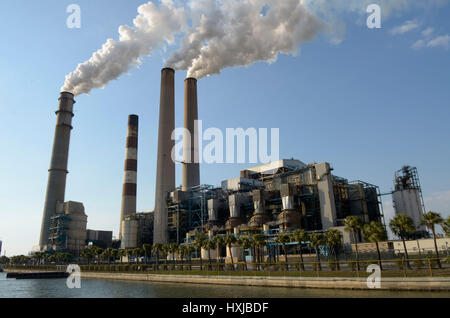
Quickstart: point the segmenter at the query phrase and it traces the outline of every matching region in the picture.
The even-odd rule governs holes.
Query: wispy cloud
[[[415,42],[411,47],[411,48],[416,49],[421,49],[426,47],[429,48],[441,47],[447,49],[449,49],[450,45],[450,37],[447,33],[446,35],[443,35],[435,37],[431,39],[430,38],[426,39],[420,39]]]
[[[432,36],[430,35],[434,32],[434,28],[430,27],[427,28],[420,33],[425,37],[427,37]]]
[[[425,40],[421,39],[419,40],[417,40],[411,47],[414,49],[419,49],[424,47],[426,43]]]
[[[450,45],[450,37],[447,33],[446,35],[439,36],[431,40],[427,43],[427,47],[442,47],[446,49],[448,49]]]
[[[417,21],[413,20],[408,20],[403,24],[399,26],[395,27],[390,30],[390,33],[393,35],[400,35],[411,31],[418,28],[420,25]]]

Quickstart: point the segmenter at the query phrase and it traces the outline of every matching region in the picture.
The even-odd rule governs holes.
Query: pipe
[[[62,213],[62,207],[64,202],[68,161],[69,146],[70,140],[70,134],[72,129],[73,105],[75,104],[74,95],[68,92],[61,92],[59,99],[59,107],[56,113],[57,118],[56,123],[51,160],[48,177],[48,181],[44,206],[39,245],[42,250],[47,246],[50,232],[51,218],[59,212]]]
[[[136,115],[129,115],[128,122],[126,146],[125,158],[124,175],[121,210],[120,221],[119,239],[122,240],[122,222],[126,216],[136,213],[136,202],[137,180],[137,162],[138,140],[138,125],[139,117]]]
[[[154,243],[167,243],[168,237],[167,233],[168,221],[168,216],[166,200],[169,192],[175,189],[175,163],[171,155],[172,150],[174,146],[174,141],[171,137],[174,130],[175,121],[174,84],[175,71],[170,68],[163,68],[161,76],[160,109],[159,118],[158,150],[157,159],[156,185],[155,198],[154,227]]]
[[[198,127],[197,123],[198,119],[197,85],[197,80],[194,78],[185,78],[184,105],[184,123],[183,152],[182,184],[182,190],[186,191],[191,187],[200,185],[199,156],[198,133]]]

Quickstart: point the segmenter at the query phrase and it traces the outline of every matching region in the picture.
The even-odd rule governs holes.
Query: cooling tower
[[[198,129],[197,125],[198,115],[197,90],[197,80],[194,78],[188,78],[185,80],[184,111],[184,124],[185,132],[183,140],[183,159],[182,182],[182,190],[185,191],[194,186],[200,185],[199,157],[198,136]]]
[[[154,224],[154,243],[167,243],[167,228],[168,220],[166,200],[169,192],[175,189],[175,163],[171,156],[172,149],[174,146],[174,142],[171,137],[175,123],[174,83],[175,71],[169,68],[163,68],[161,76],[160,109],[159,118],[158,148],[157,163],[155,201]]]
[[[119,239],[122,239],[122,222],[126,216],[136,213],[136,201],[137,179],[137,161],[138,139],[138,121],[139,119],[137,115],[129,115],[128,122],[125,158],[124,177],[122,199],[120,221]]]
[[[66,181],[69,147],[70,135],[72,128],[71,124],[73,116],[73,106],[75,102],[73,94],[68,92],[61,92],[59,100],[59,107],[56,113],[57,118],[50,166],[42,221],[39,245],[41,249],[45,248],[49,240],[51,219],[57,213],[62,213],[65,194]]]

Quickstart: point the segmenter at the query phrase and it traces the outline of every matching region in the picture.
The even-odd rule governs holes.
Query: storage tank
[[[421,188],[418,175],[417,168],[408,166],[403,166],[400,170],[396,171],[394,182],[395,189],[392,193],[393,204],[396,214],[404,214],[412,218],[417,231],[426,231],[426,228],[419,224],[423,218],[423,213],[425,209]]]
[[[84,205],[79,202],[69,201],[65,203],[65,214],[69,217],[69,221],[67,227],[67,249],[75,256],[79,256],[81,251],[84,249],[86,243],[87,233],[87,216],[85,213]]]
[[[138,220],[134,217],[136,216],[127,216],[122,222],[122,234],[121,249],[134,248],[138,247],[137,246],[138,234],[138,229],[139,225]]]

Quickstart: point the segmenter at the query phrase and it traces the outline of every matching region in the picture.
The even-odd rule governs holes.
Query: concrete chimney
[[[159,116],[159,125],[158,146],[157,163],[154,220],[154,243],[167,243],[168,237],[167,232],[168,216],[166,200],[169,192],[174,190],[175,186],[175,163],[172,159],[171,152],[174,146],[174,141],[171,137],[175,127],[175,120],[174,83],[175,71],[170,68],[163,68],[161,76],[160,111]]]
[[[47,246],[50,233],[51,218],[59,212],[62,213],[62,209],[64,201],[65,193],[68,159],[70,135],[72,129],[73,107],[75,102],[73,94],[68,92],[61,92],[59,100],[59,107],[56,113],[57,118],[50,166],[42,221],[39,245],[42,249]]]
[[[129,115],[128,122],[126,145],[125,159],[124,176],[123,189],[121,209],[119,239],[122,239],[122,222],[126,216],[136,213],[136,201],[137,179],[137,161],[138,139],[138,123],[139,119],[137,115]]]
[[[182,182],[182,190],[185,191],[194,186],[200,185],[199,155],[198,136],[198,128],[196,122],[198,119],[197,85],[197,80],[194,78],[185,78],[184,113],[184,122],[185,134],[183,140],[183,159]],[[189,134],[186,133],[188,130]]]

